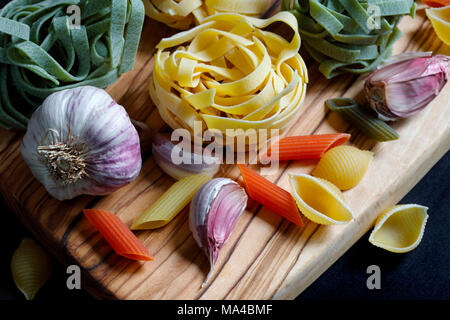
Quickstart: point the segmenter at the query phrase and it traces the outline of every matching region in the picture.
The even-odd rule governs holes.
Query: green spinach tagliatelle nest
[[[357,73],[362,73],[374,70],[378,65],[391,56],[394,42],[403,34],[397,27],[402,16],[407,14],[414,18],[415,12],[415,2],[411,0],[293,0],[282,0],[282,10],[288,10],[296,16],[299,24],[299,29],[302,39],[302,44],[313,58],[320,63],[319,69],[328,79],[346,72]]]
[[[88,85],[104,88],[116,81],[120,75],[132,69],[135,60],[145,15],[144,7],[141,0],[13,0],[0,10],[0,126],[9,129],[25,129],[30,116],[48,95],[54,92],[79,86]]]

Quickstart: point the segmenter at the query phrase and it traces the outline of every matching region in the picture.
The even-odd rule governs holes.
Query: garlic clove
[[[136,129],[139,136],[141,151],[141,153],[144,159],[151,151],[152,140],[155,133],[153,129],[151,128],[145,123],[132,119],[131,121],[134,126]]]
[[[210,270],[202,286],[203,287],[212,275],[221,249],[229,238],[239,218],[247,206],[247,194],[241,186],[233,180],[226,178],[216,178],[206,183],[198,190],[191,203],[189,217],[189,226],[194,238],[199,246],[203,249],[210,263]]]
[[[415,114],[425,107],[438,95],[445,84],[450,74],[450,58],[443,55],[438,55],[432,56],[431,53],[427,55],[420,53],[407,55],[397,58],[395,63],[390,63],[373,72],[365,81],[364,90],[370,106],[377,112],[380,119],[389,121],[405,118]]]
[[[188,152],[179,146],[172,143],[170,139],[164,134],[158,133],[154,135],[152,145],[152,151],[153,157],[158,166],[166,173],[173,178],[177,180],[184,178],[189,175],[202,173],[210,175],[212,177],[217,173],[220,167],[219,158],[203,155],[201,156],[197,154]],[[197,157],[202,157],[201,163],[197,163],[193,160]],[[182,163],[176,163],[175,158],[182,161]]]

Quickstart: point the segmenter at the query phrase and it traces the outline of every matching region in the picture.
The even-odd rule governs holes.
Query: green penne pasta
[[[0,10],[0,61],[1,65],[0,92],[0,126],[9,129],[25,129],[30,116],[46,97],[54,92],[79,86],[89,85],[104,88],[116,81],[120,75],[132,69],[136,56],[145,15],[145,8],[141,0],[98,0],[94,1],[82,0],[13,0]]]
[[[375,116],[371,114],[369,110],[365,110],[359,106],[357,102],[349,98],[336,98],[332,99],[328,99],[326,102],[327,107],[334,112],[335,112],[356,127],[367,136],[372,139],[380,142],[385,141],[395,140],[399,138],[398,133],[386,123]]]
[[[288,10],[296,16],[299,24],[299,31],[302,36],[304,46],[314,59],[320,63],[319,70],[329,79],[346,72],[355,73],[361,73],[372,71],[392,54],[392,47],[394,43],[402,34],[397,27],[402,16],[408,14],[414,17],[415,11],[415,2],[410,0],[294,0],[292,5],[290,1],[282,1],[282,10]]]

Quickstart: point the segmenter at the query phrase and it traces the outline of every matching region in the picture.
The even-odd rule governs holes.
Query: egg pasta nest
[[[226,129],[243,129],[284,128],[297,114],[304,98],[308,79],[306,66],[298,52],[300,45],[300,37],[297,31],[297,22],[294,16],[287,12],[281,12],[268,19],[258,19],[235,14],[219,14],[206,18],[199,26],[164,39],[158,44],[150,87],[150,94],[164,121],[172,128],[185,128],[194,133],[194,121],[205,121],[207,129],[216,129],[226,134]],[[283,22],[295,32],[290,41],[275,33],[263,29],[276,22]]]
[[[257,17],[264,13],[269,6],[272,0],[144,0],[145,9],[148,16],[169,26],[174,28],[183,30],[187,29],[193,25],[197,25],[207,17],[219,13],[237,13]]]

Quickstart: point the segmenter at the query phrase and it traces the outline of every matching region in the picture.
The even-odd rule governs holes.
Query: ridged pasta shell
[[[402,253],[410,251],[417,247],[423,236],[424,231],[428,216],[427,212],[428,208],[426,207],[414,204],[407,204],[403,205],[397,205],[384,211],[378,218],[369,239],[371,243],[386,250],[397,253]]]
[[[370,151],[361,150],[355,147],[346,145],[342,145],[334,148],[325,153],[315,168],[312,173],[315,176],[329,181],[335,185],[341,190],[347,190],[357,185],[363,177],[366,172],[373,157],[373,153]]]
[[[304,174],[295,175],[291,174],[289,179],[290,181],[293,196],[302,214],[315,223],[327,225],[336,224],[342,224],[352,220],[353,214],[351,210],[345,202],[342,193],[338,188],[328,181],[308,175]]]
[[[425,10],[428,17],[431,22],[433,27],[435,31],[438,36],[445,44],[450,45],[450,7],[448,6],[437,8],[428,8]]]
[[[51,260],[48,254],[34,241],[28,238],[24,238],[17,249],[15,251],[12,257],[11,264],[11,270],[14,282],[18,288],[25,296],[26,300],[32,300],[37,292],[46,282],[50,277],[52,266]]]

